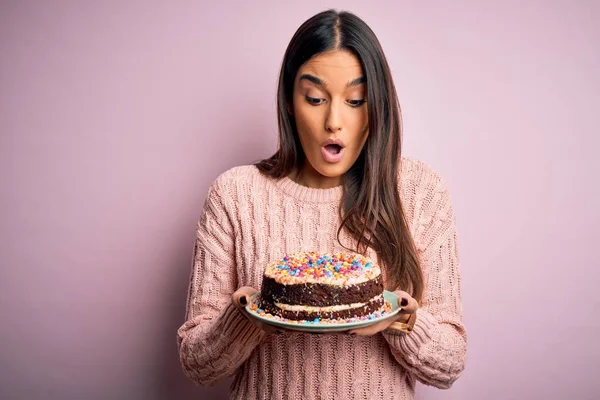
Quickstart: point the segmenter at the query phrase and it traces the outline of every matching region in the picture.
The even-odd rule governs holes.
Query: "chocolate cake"
[[[383,289],[383,280],[380,267],[367,257],[351,253],[321,254],[311,252],[286,255],[283,259],[270,262],[264,272],[260,298],[260,307],[267,313],[291,320],[306,320],[313,321],[357,318],[383,310],[384,306]]]

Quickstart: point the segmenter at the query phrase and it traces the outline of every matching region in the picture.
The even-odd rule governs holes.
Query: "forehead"
[[[327,88],[338,88],[343,90],[348,82],[363,76],[363,71],[358,58],[350,52],[337,50],[330,52],[324,53],[314,57],[301,66],[298,72],[297,79],[303,74],[308,74],[313,75],[325,81]],[[302,84],[315,85],[310,81],[302,80]]]

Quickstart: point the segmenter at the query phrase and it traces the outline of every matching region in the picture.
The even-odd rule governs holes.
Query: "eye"
[[[325,100],[325,99],[309,97],[310,96],[305,96],[306,99],[308,103],[314,106],[317,106],[322,104]],[[348,100],[347,102],[351,107],[355,108],[360,107],[362,104],[366,103],[366,100],[362,99],[358,100]]]
[[[306,96],[306,99],[308,103],[314,106],[316,106],[321,104],[321,100],[325,100],[324,99],[309,97],[310,96]]]
[[[366,103],[366,100],[349,100],[348,102],[351,106],[356,108],[357,107],[361,106],[362,104]]]

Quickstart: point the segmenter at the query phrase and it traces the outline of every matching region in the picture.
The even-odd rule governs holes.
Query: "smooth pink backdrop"
[[[280,61],[293,32],[305,19],[328,7],[348,9],[362,17],[378,34],[391,65],[404,113],[405,153],[429,163],[448,180],[456,207],[462,264],[465,320],[469,331],[469,356],[466,372],[449,392],[418,386],[418,399],[591,399],[599,396],[600,329],[598,283],[599,196],[600,10],[598,1],[535,1],[285,2],[29,1],[0,3],[0,181],[2,185],[0,239],[0,399],[161,399],[226,398],[228,380],[214,388],[198,389],[182,375],[176,352],[176,330],[183,320],[195,224],[210,181],[226,169],[271,155],[276,145],[275,88]]]

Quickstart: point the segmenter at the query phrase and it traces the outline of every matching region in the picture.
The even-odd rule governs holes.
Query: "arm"
[[[424,293],[422,303],[417,312],[417,318],[413,331],[407,334],[392,330],[383,331],[383,335],[389,344],[394,358],[422,383],[440,388],[449,388],[462,372],[465,366],[467,337],[462,321],[462,310],[458,247],[455,228],[455,216],[448,191],[444,183],[436,175],[432,189],[427,191],[426,198],[416,200],[423,203],[423,207],[415,217],[418,219],[415,235],[415,243],[419,252],[425,283]]]
[[[200,385],[212,385],[222,378],[233,375],[238,367],[246,360],[265,335],[264,331],[252,324],[242,312],[232,304],[231,296],[238,287],[234,253],[234,233],[232,225],[224,205],[225,197],[217,179],[210,189],[198,225],[186,311],[186,321],[178,330],[178,349],[183,370],[188,377]]]

